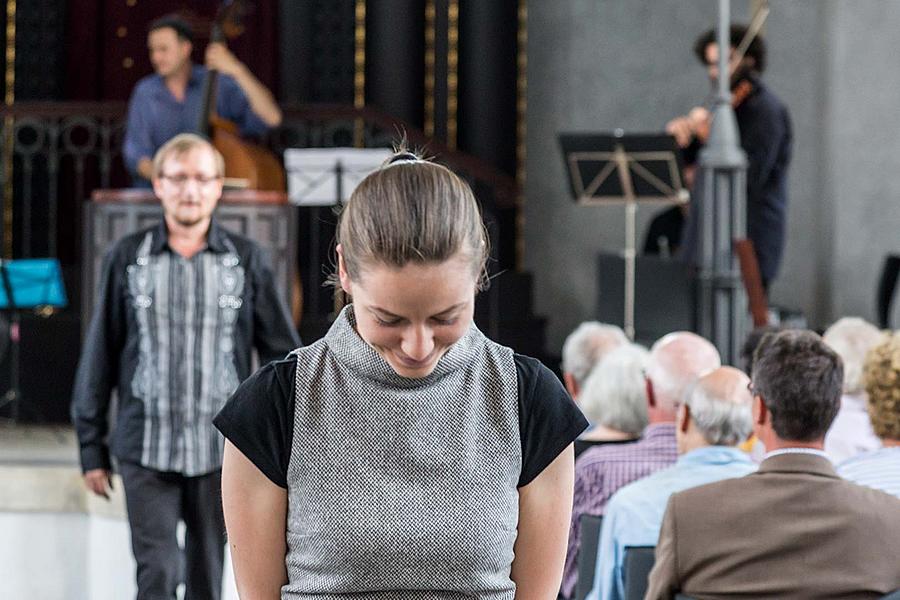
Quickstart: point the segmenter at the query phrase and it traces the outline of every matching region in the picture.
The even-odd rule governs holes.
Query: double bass
[[[197,130],[208,138],[224,157],[226,178],[240,182],[240,186],[250,189],[278,191],[286,191],[285,174],[279,159],[267,149],[241,138],[236,124],[217,115],[215,111],[215,92],[219,73],[213,69],[208,69],[204,80],[200,114]],[[226,39],[236,37],[244,31],[240,20],[246,10],[242,2],[232,0],[223,3],[218,9],[210,34],[210,43],[225,43]]]
[[[198,131],[205,135],[224,157],[226,178],[241,181],[241,187],[266,191],[286,191],[285,173],[279,159],[269,150],[241,138],[236,124],[215,114],[215,93],[218,76],[217,70],[209,69],[204,79]],[[243,2],[236,0],[226,0],[217,10],[210,36],[210,43],[224,43],[227,38],[235,38],[243,32],[241,19],[246,9]],[[300,325],[303,303],[302,285],[297,272],[291,287],[291,314],[296,327]]]

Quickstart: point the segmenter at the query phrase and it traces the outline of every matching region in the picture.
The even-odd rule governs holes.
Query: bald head
[[[697,377],[719,367],[721,363],[719,353],[713,345],[702,337],[690,332],[675,332],[667,335],[656,342],[652,348],[647,373],[647,377],[652,388],[652,400],[657,410],[668,416],[668,421],[674,421],[676,406],[680,404],[689,385],[695,381]]]
[[[708,445],[718,445],[733,446],[744,442],[749,436],[752,430],[752,417],[751,412],[752,396],[748,389],[750,378],[739,370],[725,365],[699,377],[695,383],[689,387],[685,400],[686,410],[690,417],[691,424]]]

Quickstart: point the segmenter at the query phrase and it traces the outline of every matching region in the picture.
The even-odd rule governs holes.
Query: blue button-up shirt
[[[594,585],[588,596],[589,600],[624,599],[624,584],[622,570],[626,546],[656,546],[664,513],[670,495],[686,489],[728,478],[742,477],[755,471],[756,466],[745,452],[733,447],[717,446],[708,446],[691,451],[679,457],[675,465],[657,472],[622,488],[612,497],[606,507],[598,550]]]
[[[198,131],[203,91],[203,84],[207,69],[199,65],[193,65],[183,101],[177,100],[166,86],[162,77],[156,74],[145,77],[138,82],[130,98],[123,150],[123,156],[127,167],[132,174],[136,174],[138,162],[143,158],[151,158],[164,143],[179,133]],[[219,73],[216,89],[216,111],[218,115],[237,124],[243,135],[257,136],[266,132],[267,126],[252,110],[249,101],[233,78]]]

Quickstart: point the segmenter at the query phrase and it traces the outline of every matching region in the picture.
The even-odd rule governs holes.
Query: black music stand
[[[0,308],[9,318],[10,387],[0,399],[0,408],[10,405],[10,421],[17,422],[19,415],[19,409],[22,402],[22,394],[19,388],[19,363],[20,315],[23,310],[62,308],[68,305],[59,262],[55,259],[27,259],[13,260],[1,259],[0,266]]]
[[[624,204],[626,208],[625,241],[624,329],[630,339],[634,340],[635,236],[637,203],[669,203],[682,204],[688,202],[689,194],[683,183],[681,153],[672,136],[665,134],[638,134],[626,135],[620,129],[612,133],[580,134],[560,134],[559,138],[569,179],[571,194],[580,205],[611,205]]]

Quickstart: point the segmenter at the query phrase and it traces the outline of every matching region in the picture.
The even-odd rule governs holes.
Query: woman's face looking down
[[[441,263],[409,263],[400,268],[390,267],[383,264],[367,265],[362,269],[359,280],[351,282],[344,265],[342,252],[339,246],[339,276],[342,289],[352,297],[358,334],[383,357],[398,375],[408,378],[421,378],[430,374],[443,354],[466,333],[473,319],[477,275],[473,273],[472,258],[460,253]]]

